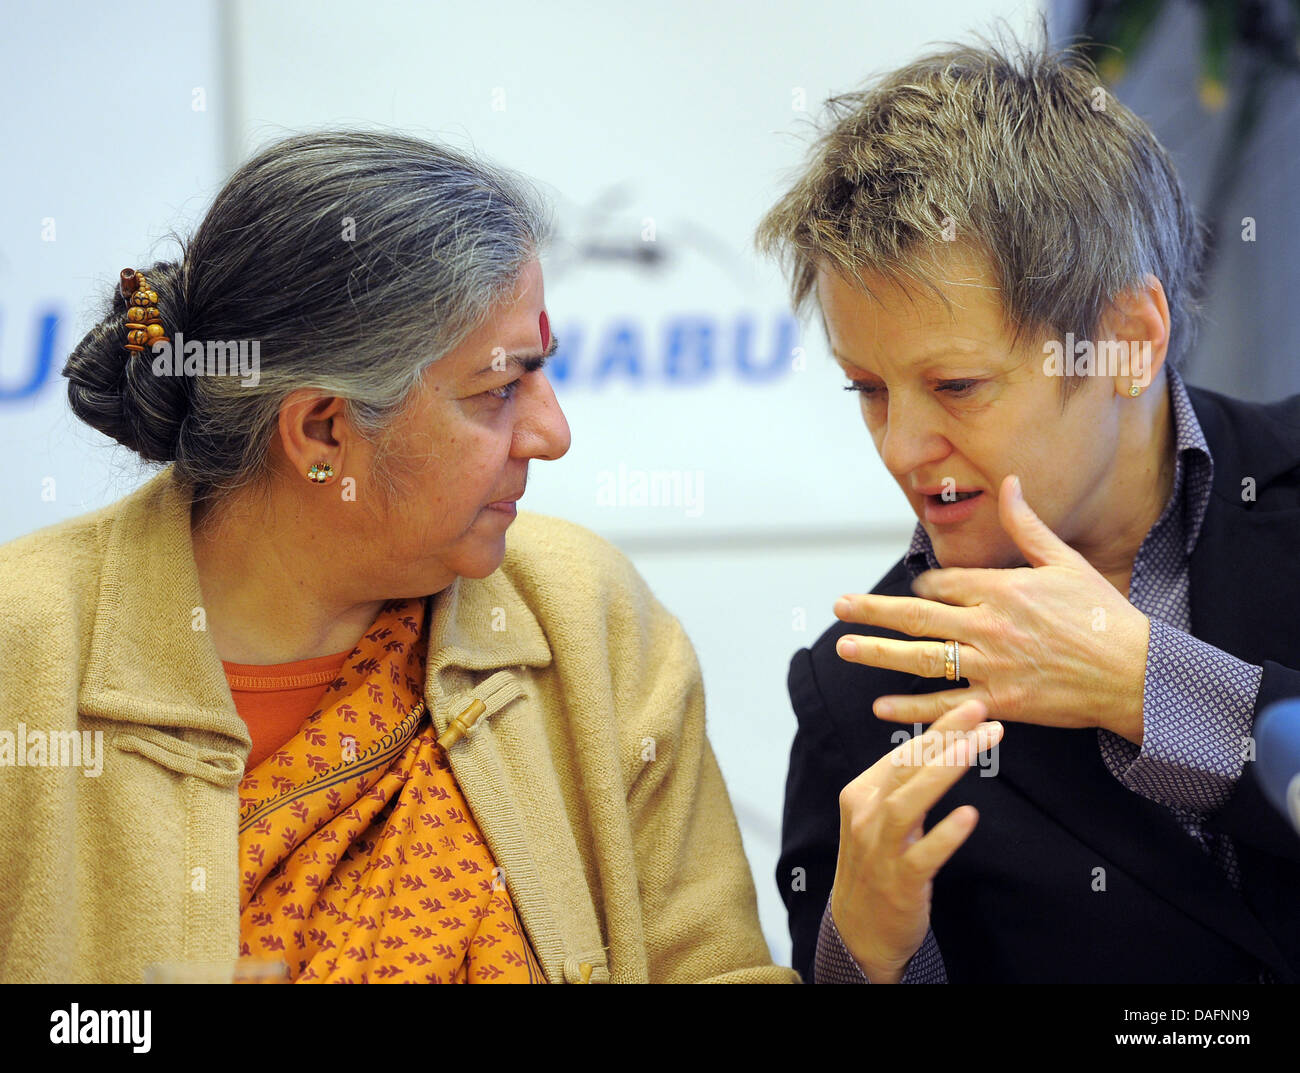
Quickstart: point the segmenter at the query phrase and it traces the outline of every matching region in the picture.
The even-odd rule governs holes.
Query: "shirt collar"
[[[1190,555],[1197,541],[1209,500],[1213,474],[1213,458],[1183,381],[1178,371],[1166,364],[1166,376],[1175,430],[1175,471],[1173,489],[1170,499],[1153,529],[1165,523],[1176,501],[1181,503],[1185,537],[1185,551]],[[930,539],[923,525],[918,522],[903,561],[912,579],[928,569],[939,569],[941,565],[935,556]],[[1188,473],[1184,472],[1185,457]]]

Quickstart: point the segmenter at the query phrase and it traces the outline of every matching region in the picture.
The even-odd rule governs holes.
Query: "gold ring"
[[[958,641],[944,641],[945,657],[945,678],[950,681],[956,681],[960,679],[960,646]]]

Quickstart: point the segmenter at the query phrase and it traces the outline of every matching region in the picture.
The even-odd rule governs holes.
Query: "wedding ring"
[[[956,641],[944,641],[945,657],[945,678],[950,681],[955,681],[961,679],[960,666],[960,644]]]

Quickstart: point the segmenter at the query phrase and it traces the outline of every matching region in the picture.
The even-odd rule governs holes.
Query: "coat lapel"
[[[551,665],[552,656],[545,634],[528,606],[500,569],[483,580],[460,579],[434,598],[425,697],[438,733],[475,698],[495,671],[510,670],[525,694],[493,715],[480,718],[473,731],[447,749],[450,764],[497,862],[549,982],[570,981],[579,962],[592,966],[591,980],[608,979],[603,937],[579,849],[574,837],[556,767],[551,758],[551,731],[545,699],[531,672]]]

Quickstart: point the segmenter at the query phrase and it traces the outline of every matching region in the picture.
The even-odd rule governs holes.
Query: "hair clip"
[[[121,294],[129,302],[125,322],[127,334],[125,348],[132,353],[143,353],[145,349],[160,341],[168,341],[157,304],[158,296],[148,285],[145,276],[136,270],[128,268],[121,271],[119,287]]]

